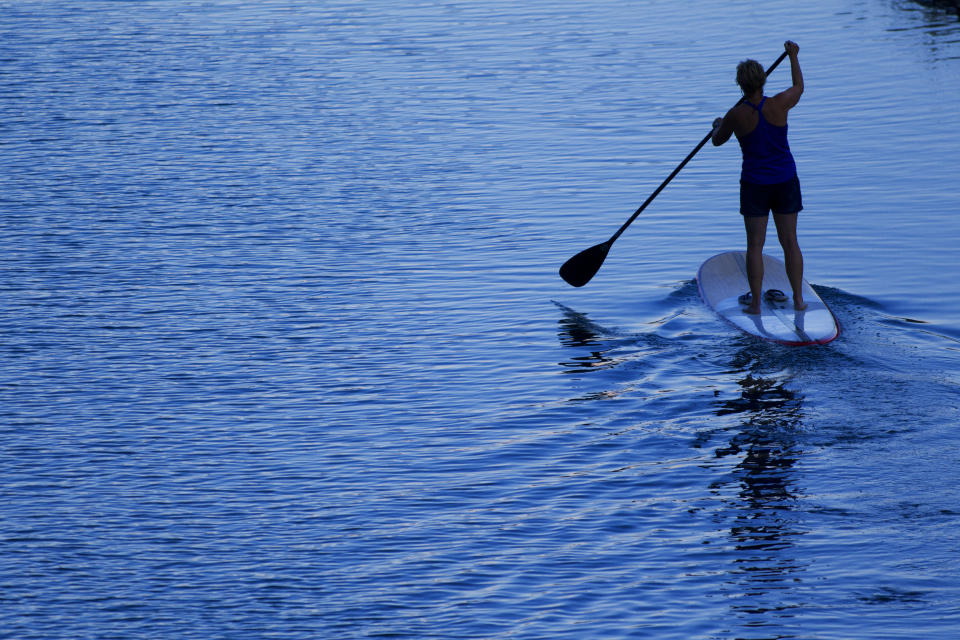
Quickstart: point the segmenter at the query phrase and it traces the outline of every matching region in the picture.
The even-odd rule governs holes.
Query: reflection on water
[[[916,14],[920,13],[920,19],[917,24],[906,26],[899,25],[889,28],[890,32],[905,31],[921,31],[925,38],[925,44],[929,47],[932,60],[947,60],[959,58],[953,45],[957,44],[957,37],[960,32],[960,3],[956,0],[911,0],[913,1],[896,4],[901,9]]]
[[[735,415],[739,417],[739,425],[730,441],[716,450],[716,457],[743,456],[730,477],[716,481],[710,488],[715,495],[727,495],[723,511],[717,514],[722,526],[727,527],[734,552],[728,587],[731,592],[731,609],[735,615],[749,617],[743,622],[748,626],[767,626],[770,618],[754,619],[755,615],[782,612],[799,606],[784,594],[799,581],[798,574],[803,568],[797,554],[792,552],[796,538],[805,534],[791,514],[803,494],[796,481],[794,468],[801,454],[795,435],[801,430],[803,417],[803,396],[787,387],[791,378],[762,375],[741,366],[737,375],[744,375],[737,382],[740,388],[740,396],[718,402],[715,413],[719,417]],[[722,489],[733,481],[740,486],[733,498]],[[741,360],[745,355],[741,352],[736,359]]]
[[[924,15],[928,22],[936,22],[945,18],[954,17],[960,21],[960,3],[956,0],[912,0],[912,3],[924,7]]]
[[[592,349],[585,354],[574,356],[568,361],[564,361],[560,363],[566,373],[578,373],[593,370],[609,368],[616,365],[623,360],[606,355],[617,345],[607,344],[602,336],[609,335],[610,331],[600,327],[585,315],[558,303],[554,303],[563,311],[563,315],[558,322],[559,327],[558,334],[561,344],[568,347],[588,347]]]
[[[561,343],[565,346],[594,346],[600,344],[599,337],[603,330],[585,315],[558,303],[554,303],[563,311],[563,315],[558,322],[560,329],[558,333]]]

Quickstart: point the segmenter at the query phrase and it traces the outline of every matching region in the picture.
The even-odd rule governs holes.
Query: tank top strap
[[[768,96],[763,96],[758,106],[753,104],[749,100],[744,100],[748,105],[757,111],[762,113],[762,109],[765,102]]]

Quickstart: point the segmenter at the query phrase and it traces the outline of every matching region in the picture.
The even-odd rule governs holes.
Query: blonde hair
[[[758,90],[762,89],[765,84],[766,76],[765,72],[761,64],[755,60],[751,59],[747,59],[739,63],[737,67],[736,81],[745,95],[749,95]]]

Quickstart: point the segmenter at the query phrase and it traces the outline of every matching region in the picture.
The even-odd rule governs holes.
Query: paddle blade
[[[569,284],[575,287],[582,287],[592,279],[602,265],[609,251],[611,242],[607,241],[580,252],[565,262],[561,267],[559,271],[560,276]]]

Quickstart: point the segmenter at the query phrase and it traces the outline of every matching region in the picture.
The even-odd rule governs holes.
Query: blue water
[[[960,16],[950,3],[871,0],[747,3],[595,2],[136,2],[0,2],[0,289],[0,638],[569,638],[746,639],[955,638],[960,622],[960,295],[956,286],[960,155]],[[693,277],[703,259],[744,243],[737,207],[738,149],[707,146],[617,242],[600,273],[583,289],[569,288],[555,273],[566,258],[609,237],[737,99],[734,64],[748,56],[770,65],[788,37],[799,43],[807,90],[789,122],[806,203],[799,224],[808,275],[843,324],[842,338],[822,348],[789,348],[755,341],[732,330],[700,304]],[[784,66],[770,78],[773,89],[788,85]]]

